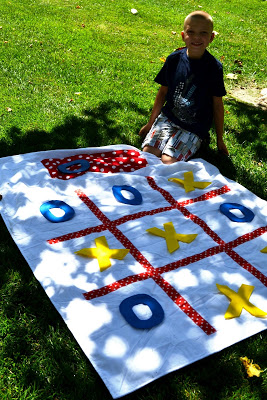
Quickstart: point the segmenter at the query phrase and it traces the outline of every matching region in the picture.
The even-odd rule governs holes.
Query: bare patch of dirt
[[[262,109],[267,110],[267,88],[261,89],[251,87],[251,88],[240,87],[236,87],[229,92],[230,95],[240,101],[253,105]]]

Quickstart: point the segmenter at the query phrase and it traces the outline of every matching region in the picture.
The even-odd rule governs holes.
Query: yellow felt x
[[[216,285],[220,292],[224,294],[231,301],[229,306],[225,314],[225,319],[229,319],[237,317],[241,315],[243,308],[247,311],[252,315],[256,317],[266,317],[267,313],[261,310],[251,303],[249,299],[255,287],[253,286],[242,284],[237,293],[228,287],[228,286],[216,284]]]
[[[189,171],[184,173],[184,180],[177,178],[169,178],[168,181],[172,181],[176,183],[181,184],[184,186],[185,192],[189,192],[195,190],[195,188],[202,189],[203,189],[210,185],[212,183],[210,182],[198,181],[194,181],[193,171]]]
[[[178,240],[179,241],[181,241],[185,243],[191,243],[197,236],[197,234],[180,234],[176,233],[175,229],[172,222],[168,222],[168,223],[163,224],[164,230],[155,227],[147,229],[146,231],[154,235],[159,236],[165,238],[168,250],[171,253],[180,248]]]
[[[107,242],[106,237],[102,236],[95,239],[96,248],[84,248],[74,253],[76,254],[91,258],[97,258],[101,272],[110,267],[111,265],[110,258],[122,260],[127,254],[130,251],[127,249],[110,249]]]
[[[261,250],[259,250],[263,253],[267,253],[267,246]]]

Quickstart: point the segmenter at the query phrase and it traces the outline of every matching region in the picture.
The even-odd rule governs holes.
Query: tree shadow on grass
[[[219,170],[221,174],[222,174],[228,178],[234,180],[236,176],[236,169],[234,164],[230,157],[227,156],[218,151],[211,148],[209,144],[210,143],[203,143],[200,149],[194,156],[192,159],[193,160],[196,158],[201,158],[216,166]]]
[[[230,112],[236,115],[238,122],[239,127],[238,132],[235,132],[235,136],[238,142],[242,146],[250,146],[251,150],[254,154],[255,158],[259,161],[267,162],[267,139],[266,122],[267,110],[259,107],[230,98],[227,100],[226,104],[230,106]]]
[[[209,144],[204,144],[194,157],[202,158],[216,166],[224,176],[236,181],[244,186],[255,194],[263,199],[267,199],[267,195],[266,188],[263,183],[261,168],[261,163],[266,163],[267,159],[267,136],[266,127],[263,122],[266,121],[266,110],[231,98],[225,101],[226,107],[230,109],[229,128],[227,125],[227,114],[226,117],[226,129],[229,133],[228,138],[226,135],[226,141],[234,140],[235,146],[235,152],[228,157],[210,147]],[[240,161],[245,154],[249,155],[246,165]],[[255,161],[255,170],[251,164],[251,160]]]
[[[37,129],[28,131],[24,133],[18,127],[12,127],[6,135],[7,139],[0,140],[0,151],[1,157],[32,152],[60,149],[69,149],[87,147],[96,147],[115,144],[134,144],[131,142],[137,142],[129,134],[125,133],[125,129],[129,124],[125,116],[125,124],[117,121],[116,113],[121,112],[125,109],[130,109],[135,117],[131,122],[131,126],[146,114],[146,110],[140,108],[135,104],[121,104],[112,100],[103,103],[93,109],[88,110],[84,110],[82,116],[71,116],[67,117],[63,124],[55,127],[49,132]]]

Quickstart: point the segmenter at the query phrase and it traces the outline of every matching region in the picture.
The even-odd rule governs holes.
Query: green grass
[[[200,6],[214,16],[215,30],[219,33],[210,47],[210,52],[223,62],[225,75],[237,72],[236,59],[243,63],[237,81],[225,80],[228,91],[235,86],[263,88],[266,84],[266,37],[264,28],[266,19],[266,2],[259,0],[176,1],[172,0],[0,0],[0,157],[40,150],[94,146],[122,143],[140,146],[139,129],[147,121],[157,89],[153,79],[163,63],[159,60],[183,44],[179,35],[185,15]],[[108,392],[38,283],[1,222],[0,266],[0,400],[59,400],[110,399]],[[170,400],[196,399],[201,400],[263,399],[267,392],[266,371],[258,378],[248,379],[238,357],[246,355],[265,370],[266,366],[266,333],[261,333],[227,349],[162,378],[131,395],[126,396],[127,400],[166,400],[166,394]],[[213,134],[210,147],[199,155],[218,166],[224,175],[239,182],[259,196],[267,200],[266,178],[267,136],[264,121],[266,113],[262,110],[236,100],[229,95],[225,98],[225,139],[231,155],[228,159],[218,155]],[[137,16],[130,13],[131,7],[138,10]]]

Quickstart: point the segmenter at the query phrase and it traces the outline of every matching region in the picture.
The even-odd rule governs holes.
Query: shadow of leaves
[[[2,157],[10,155],[21,154],[38,151],[43,151],[57,149],[84,147],[94,147],[118,144],[122,143],[136,145],[138,138],[137,134],[136,140],[132,138],[129,132],[129,124],[126,119],[126,115],[129,109],[134,116],[130,124],[132,126],[141,118],[146,114],[146,110],[140,108],[135,104],[122,104],[111,100],[102,103],[95,108],[83,110],[83,116],[70,116],[66,118],[63,124],[55,127],[49,132],[37,129],[31,130],[24,132],[18,127],[12,127],[8,132],[5,138],[0,139],[0,153]],[[124,114],[125,111],[125,122],[116,116],[118,112]]]

